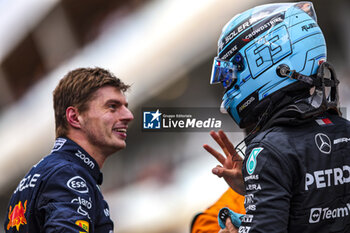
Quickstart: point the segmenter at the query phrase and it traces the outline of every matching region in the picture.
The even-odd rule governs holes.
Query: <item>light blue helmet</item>
[[[290,78],[287,71],[294,71],[302,75],[309,76],[315,75],[320,64],[326,60],[326,43],[322,32],[317,23],[315,11],[311,2],[299,2],[297,3],[283,3],[258,6],[233,17],[224,27],[218,42],[218,54],[214,61],[210,83],[222,83],[226,90],[223,97],[222,108],[226,110],[241,128],[246,127],[252,120],[251,116],[258,104],[266,98],[279,91],[300,81]]]

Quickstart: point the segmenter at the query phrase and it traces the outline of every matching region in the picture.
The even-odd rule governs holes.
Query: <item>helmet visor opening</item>
[[[237,81],[237,77],[236,75],[237,69],[235,65],[232,62],[223,60],[218,58],[219,57],[215,57],[214,59],[211,76],[210,83],[211,84],[222,83],[225,89],[226,88],[232,85]]]

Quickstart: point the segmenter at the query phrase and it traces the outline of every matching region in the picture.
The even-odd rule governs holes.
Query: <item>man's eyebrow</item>
[[[120,101],[115,99],[110,99],[106,101],[106,105],[111,104],[121,105],[126,105],[124,106],[128,107],[128,102],[125,102],[124,104]]]

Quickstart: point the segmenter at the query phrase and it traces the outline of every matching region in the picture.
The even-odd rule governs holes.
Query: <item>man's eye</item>
[[[116,109],[117,107],[117,105],[115,104],[111,104],[107,106],[111,109]]]

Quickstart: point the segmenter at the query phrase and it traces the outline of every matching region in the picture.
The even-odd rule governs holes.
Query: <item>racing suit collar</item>
[[[265,131],[275,126],[291,126],[289,127],[297,126],[308,123],[309,122],[313,120],[317,117],[324,114],[328,115],[339,115],[334,111],[330,110],[322,112],[316,115],[307,118],[303,117],[302,113],[297,110],[300,108],[304,108],[310,106],[304,102],[300,102],[294,103],[286,106],[273,114],[272,115],[263,125],[260,129],[255,132],[252,133],[244,139],[245,145],[249,145],[252,140],[261,132]]]
[[[63,154],[67,160],[68,160],[80,165],[80,166],[85,168],[92,176],[95,180],[98,185],[101,185],[103,181],[103,175],[100,170],[98,165],[94,158],[93,158],[80,146],[77,143],[70,139],[66,137],[60,137],[56,139],[54,146],[51,152],[52,154],[57,153]]]

